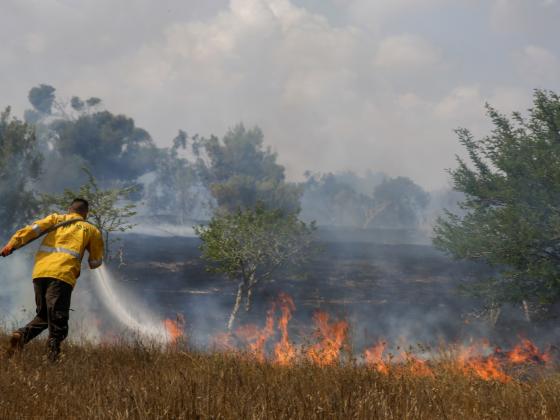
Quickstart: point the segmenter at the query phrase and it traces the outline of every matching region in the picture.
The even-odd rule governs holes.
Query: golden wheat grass
[[[116,344],[102,346],[66,343],[62,360],[53,366],[43,359],[44,341],[29,344],[22,355],[0,363],[0,419],[313,419],[560,419],[560,373],[553,373],[524,382],[516,380],[506,384],[475,379],[446,368],[444,364],[434,366],[435,377],[421,377],[405,374],[385,375],[355,363],[321,368],[307,363],[284,367],[258,362],[245,357],[215,353],[210,354],[176,349],[164,349],[137,344]]]

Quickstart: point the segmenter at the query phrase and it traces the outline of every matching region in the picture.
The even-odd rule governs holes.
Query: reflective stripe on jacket
[[[97,268],[102,264],[104,249],[101,233],[97,228],[84,220],[75,222],[65,226],[60,227],[46,235],[37,251],[33,273],[33,279],[45,277],[55,278],[75,286],[76,281],[80,274],[81,262],[86,250],[89,254],[89,264],[91,268]],[[73,213],[61,215],[52,214],[16,232],[9,243],[16,248],[21,247],[44,231],[57,224],[72,219],[83,219],[80,215]]]

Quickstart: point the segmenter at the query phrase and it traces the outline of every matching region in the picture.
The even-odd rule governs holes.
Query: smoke
[[[166,224],[168,223],[156,224],[140,223],[133,227],[130,233],[160,237],[178,236],[185,237],[195,237],[194,229],[192,226],[186,225]]]
[[[1,316],[0,321],[3,327],[9,329],[13,328],[27,318],[34,316],[34,310],[33,285],[31,281],[31,253],[23,251],[18,251],[9,257],[0,259],[0,310]]]
[[[313,313],[318,310],[328,312],[333,320],[344,319],[349,322],[353,347],[359,351],[382,339],[391,344],[436,344],[440,342],[465,342],[472,338],[485,337],[505,343],[530,325],[522,319],[515,319],[509,314],[501,321],[508,323],[508,331],[495,331],[485,322],[466,322],[464,315],[477,306],[477,301],[457,295],[456,287],[461,279],[484,275],[485,268],[451,261],[428,246],[359,242],[333,237],[322,243],[323,253],[308,266],[307,279],[286,279],[280,273],[273,282],[255,290],[253,309],[250,313],[241,312],[238,325],[253,324],[262,328],[270,304],[283,291],[292,296],[297,306],[290,324],[290,336],[297,344],[313,334]],[[70,341],[85,340],[96,343],[118,336],[125,339],[164,345],[172,340],[163,322],[177,313],[184,315],[187,322],[186,334],[190,344],[197,348],[210,348],[217,333],[223,332],[234,298],[235,284],[227,279],[207,274],[197,254],[198,239],[174,235],[167,237],[132,234],[122,236],[128,255],[125,266],[119,269],[104,266],[94,271],[84,269],[72,298]],[[11,328],[22,325],[32,318],[34,305],[31,279],[32,253],[27,249],[2,260],[0,302],[4,326]],[[536,341],[545,342],[558,332],[550,328],[546,335],[540,331]]]
[[[134,334],[136,338],[150,342],[163,344],[171,341],[163,319],[148,309],[148,302],[144,302],[129,291],[118,285],[107,267],[103,266],[91,273],[85,270],[73,292],[70,320],[71,341],[79,341],[100,342],[106,332],[100,326],[100,320],[105,318],[99,304],[100,301],[112,317],[123,328]],[[35,244],[24,251],[18,251],[11,256],[0,260],[0,311],[1,315],[0,323],[5,330],[11,330],[22,326],[34,317],[35,304],[32,277],[33,257]]]
[[[35,316],[34,290],[32,280],[32,272],[35,253],[38,243],[17,251],[9,257],[0,259],[0,325],[4,330],[9,331],[23,326]],[[75,341],[80,340],[97,342],[102,335],[95,322],[97,315],[96,300],[91,297],[92,291],[89,287],[88,275],[87,270],[78,282],[79,286],[73,291],[70,320],[70,339]]]

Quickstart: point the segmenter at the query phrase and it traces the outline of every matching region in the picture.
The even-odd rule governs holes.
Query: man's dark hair
[[[70,208],[75,211],[79,213],[87,213],[89,210],[89,205],[88,201],[82,198],[75,198],[72,202]]]

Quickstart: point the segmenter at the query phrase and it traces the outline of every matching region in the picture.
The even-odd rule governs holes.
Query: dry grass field
[[[427,372],[419,369],[413,359],[385,371],[378,366],[359,363],[347,356],[327,366],[322,366],[310,359],[284,366],[273,362],[258,362],[254,355],[227,353],[202,353],[191,351],[179,344],[165,349],[137,344],[90,345],[65,343],[63,359],[53,366],[43,359],[45,341],[36,341],[27,347],[22,355],[0,362],[0,418],[7,419],[264,419],[554,419],[560,418],[560,370],[535,368],[528,364],[506,380],[495,379],[483,380],[480,376],[467,373],[442,357],[438,361],[430,362]]]

